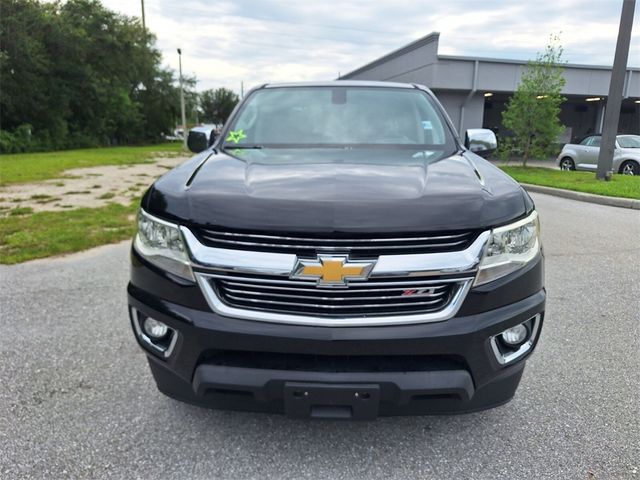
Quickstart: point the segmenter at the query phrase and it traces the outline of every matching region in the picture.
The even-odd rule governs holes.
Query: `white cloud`
[[[146,25],[157,37],[157,46],[162,51],[165,63],[177,69],[177,47],[183,48],[183,68],[185,73],[198,76],[199,88],[228,87],[238,91],[242,80],[246,87],[267,82],[332,79],[340,72],[345,73],[432,31],[440,31],[440,53],[475,56],[530,59],[545,47],[550,34],[560,32],[567,61],[575,63],[611,65],[613,58],[622,0],[538,0],[534,2],[509,2],[498,0],[409,1],[333,0],[294,2],[290,0],[242,0],[211,2],[192,0],[177,2],[170,0],[146,0]],[[140,2],[128,0],[102,0],[107,7],[129,15],[140,16]],[[636,26],[629,57],[629,65],[640,66],[640,33]],[[636,19],[640,17],[640,8],[636,8]]]

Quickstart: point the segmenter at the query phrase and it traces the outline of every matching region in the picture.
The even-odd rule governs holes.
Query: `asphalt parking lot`
[[[207,410],[170,400],[156,391],[143,354],[131,335],[125,302],[125,290],[128,274],[128,245],[121,243],[68,257],[0,268],[0,479],[28,478],[255,479],[288,478],[349,479],[353,478],[516,479],[640,479],[640,212],[535,195],[541,217],[547,260],[548,314],[537,353],[530,359],[518,393],[511,403],[491,411],[451,417],[382,418],[368,423],[291,420],[281,416]]]

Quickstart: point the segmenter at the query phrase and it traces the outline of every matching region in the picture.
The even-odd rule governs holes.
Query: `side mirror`
[[[488,129],[467,129],[465,136],[465,147],[471,151],[483,157],[486,157],[496,150],[497,146],[497,140],[494,132]]]
[[[201,127],[197,127],[189,131],[187,139],[187,145],[190,151],[195,153],[199,153],[205,150],[212,145],[215,140],[215,135],[213,129],[209,130]]]

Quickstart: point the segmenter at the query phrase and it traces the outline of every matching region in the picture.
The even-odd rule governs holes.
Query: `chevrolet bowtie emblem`
[[[292,279],[316,279],[319,285],[346,286],[348,280],[366,280],[375,264],[375,261],[361,262],[355,262],[349,261],[348,257],[328,256],[319,256],[317,260],[312,260],[298,259],[291,275]]]

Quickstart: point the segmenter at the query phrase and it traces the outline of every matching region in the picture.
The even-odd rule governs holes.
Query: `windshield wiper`
[[[241,149],[263,149],[262,145],[252,144],[243,145],[243,144],[234,145],[232,144],[226,144],[222,146],[224,150],[230,149],[228,150]]]

